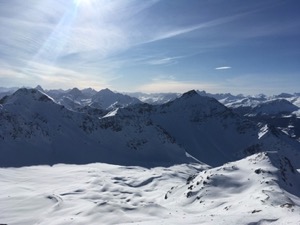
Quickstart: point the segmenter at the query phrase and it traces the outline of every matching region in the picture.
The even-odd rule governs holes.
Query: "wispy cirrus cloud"
[[[68,83],[78,86],[89,81],[94,80],[93,85],[96,88],[102,85],[109,86],[109,82],[117,77],[112,71],[115,65],[120,65],[120,63],[107,63],[107,58],[116,53],[122,51],[130,46],[131,34],[127,32],[128,24],[124,23],[117,24],[118,20],[123,21],[146,9],[157,2],[157,0],[152,0],[145,2],[128,0],[122,1],[96,1],[92,0],[86,1],[86,4],[72,0],[59,0],[54,2],[47,0],[37,3],[34,1],[28,0],[25,4],[13,0],[9,2],[0,2],[0,25],[1,31],[6,34],[0,36],[0,46],[1,64],[6,64],[6,67],[1,70],[0,81],[9,80],[5,74],[10,74],[12,83],[16,83],[13,77],[18,77],[23,74],[21,81],[25,84],[38,81],[42,84],[48,84],[45,86],[52,86],[52,83],[58,83],[65,88]]]
[[[235,21],[253,13],[254,13],[258,10],[252,10],[247,12],[239,13],[229,16],[225,16],[215,19],[211,19],[207,21],[192,25],[180,27],[167,27],[163,26],[161,31],[159,31],[153,39],[151,39],[147,42],[153,42],[171,38],[198,30],[211,28],[214,27],[219,26]]]
[[[56,85],[60,87],[81,86],[88,83],[95,88],[113,86],[118,82],[128,80],[128,85],[123,90],[134,88],[150,80],[144,87],[146,91],[162,89],[169,90],[173,88],[177,90],[197,88],[205,88],[200,80],[208,81],[212,68],[218,70],[228,70],[232,67],[226,65],[213,68],[216,59],[214,54],[218,54],[220,64],[225,57],[230,57],[235,68],[238,73],[240,57],[228,52],[228,47],[238,48],[243,45],[246,49],[259,42],[247,42],[251,38],[257,39],[261,37],[268,38],[273,35],[280,36],[298,34],[299,20],[287,23],[288,18],[270,23],[269,17],[263,10],[279,7],[272,4],[272,0],[261,2],[232,4],[225,1],[220,1],[220,5],[199,1],[192,1],[188,3],[181,1],[173,1],[149,0],[145,1],[135,0],[110,1],[104,0],[45,0],[41,1],[29,0],[23,1],[11,0],[9,1],[0,1],[0,83],[15,86],[16,82],[26,84],[39,82],[43,86],[48,87]],[[156,74],[169,74],[176,74],[177,78],[184,76],[182,80],[166,76],[158,79]],[[289,44],[294,45],[299,41],[284,42],[280,50]],[[298,57],[297,47],[292,47],[295,54],[294,59]],[[206,81],[206,89],[216,87]],[[251,50],[249,56],[255,58],[255,49]],[[264,40],[260,39],[260,46],[263,46]],[[289,4],[280,2],[279,10],[281,5]],[[187,56],[191,60],[184,60]],[[257,52],[263,52],[260,48]]]
[[[227,70],[233,68],[229,66],[222,66],[220,67],[216,67],[215,70]]]
[[[187,56],[178,56],[174,57],[167,57],[156,59],[150,60],[149,59],[148,64],[153,65],[167,65],[176,63],[179,59],[185,58]]]

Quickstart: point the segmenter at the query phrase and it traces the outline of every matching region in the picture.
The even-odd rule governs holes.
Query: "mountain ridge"
[[[264,123],[259,123],[237,114],[214,98],[200,95],[194,90],[185,93],[177,99],[161,105],[135,104],[110,111],[89,111],[93,108],[74,111],[57,104],[55,100],[35,89],[29,89],[23,88],[2,100],[1,113],[1,123],[0,144],[4,150],[13,149],[18,152],[22,145],[37,152],[40,147],[46,149],[55,162],[55,157],[52,152],[57,155],[57,162],[85,162],[92,162],[96,161],[116,163],[130,163],[130,159],[122,158],[128,154],[137,163],[140,159],[142,164],[147,162],[146,155],[152,156],[153,163],[159,162],[160,156],[166,163],[169,159],[173,162],[189,161],[185,154],[187,153],[198,160],[212,166],[216,166],[231,161],[239,159],[248,154],[272,149],[278,146],[285,148],[297,148],[300,144],[278,136],[270,129],[265,130],[272,138],[260,138],[266,135],[260,135]],[[106,155],[112,148],[118,159]],[[274,129],[286,136],[285,133],[275,127]],[[105,93],[111,94],[111,90],[104,90]],[[45,157],[41,155],[44,159],[43,163],[47,163]],[[82,156],[86,148],[86,156]],[[75,149],[72,156],[71,148]],[[172,157],[171,151],[175,151]],[[31,159],[27,157],[28,163]]]

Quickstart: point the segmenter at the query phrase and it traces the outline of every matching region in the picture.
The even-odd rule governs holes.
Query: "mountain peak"
[[[276,96],[278,98],[289,98],[293,97],[293,95],[288,93],[282,93]]]
[[[82,93],[79,89],[75,87],[75,88],[72,89],[67,93],[72,94],[82,94]]]
[[[18,89],[13,95],[15,96],[24,95],[37,95],[39,92],[40,94],[39,90],[35,89],[27,88],[22,88]]]
[[[34,89],[41,91],[39,92],[44,92],[44,89],[39,85],[37,85]]]
[[[187,92],[182,95],[183,98],[197,96],[198,94],[195,90],[191,90]]]
[[[5,103],[11,102],[22,101],[21,99],[30,99],[34,100],[47,102],[48,101],[52,101],[52,99],[48,96],[40,91],[36,89],[28,88],[20,88],[12,95],[7,98]]]
[[[84,88],[86,89],[82,89],[81,92],[86,95],[92,97],[95,93],[96,95],[97,91],[91,88]]]
[[[101,90],[97,93],[106,94],[116,94],[114,92],[107,88]]]
[[[140,103],[140,102],[137,98],[131,97],[130,96],[119,93],[116,93],[107,88],[105,89],[103,89],[96,93],[92,98],[93,104],[98,104],[98,108],[100,105],[100,108],[105,109],[109,109],[109,110],[118,108],[120,107],[124,107],[135,104]]]

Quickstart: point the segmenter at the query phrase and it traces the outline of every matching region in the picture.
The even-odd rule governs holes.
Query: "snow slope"
[[[125,224],[140,224],[144,225],[161,224],[220,224],[229,225],[270,224],[275,225],[300,223],[300,181],[299,172],[286,156],[270,152],[266,153],[262,152],[236,162],[229,163],[216,168],[209,168],[205,165],[189,164],[183,164],[170,167],[156,167],[151,169],[103,164],[73,165],[37,166],[18,168],[0,168],[0,224],[25,225],[38,224],[42,225]]]
[[[300,224],[300,203],[299,199],[300,195],[300,175],[296,168],[299,168],[299,154],[297,167],[293,165],[287,156],[274,152],[262,152],[236,162],[228,163],[220,167],[214,168],[197,173],[189,177],[186,183],[180,186],[174,186],[165,195],[166,201],[170,207],[176,205],[180,208],[184,208],[186,212],[202,215],[199,219],[199,224],[203,223],[216,224]]]

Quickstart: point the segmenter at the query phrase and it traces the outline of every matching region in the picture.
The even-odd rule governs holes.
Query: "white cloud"
[[[253,11],[255,10],[249,12],[236,14],[231,16],[223,17],[204,22],[189,26],[181,27],[161,27],[159,32],[157,32],[153,38],[145,42],[153,42],[162,40],[178,36],[184,34],[192,32],[197,30],[211,28],[211,27],[220,26],[227,23],[237,20],[250,14],[251,14],[257,10]]]
[[[215,70],[227,70],[233,68],[229,66],[223,66],[221,67],[216,67]]]
[[[163,65],[172,64],[176,63],[178,59],[184,58],[184,56],[178,56],[176,57],[166,57],[158,59],[149,60],[148,63],[148,64],[153,65]]]

